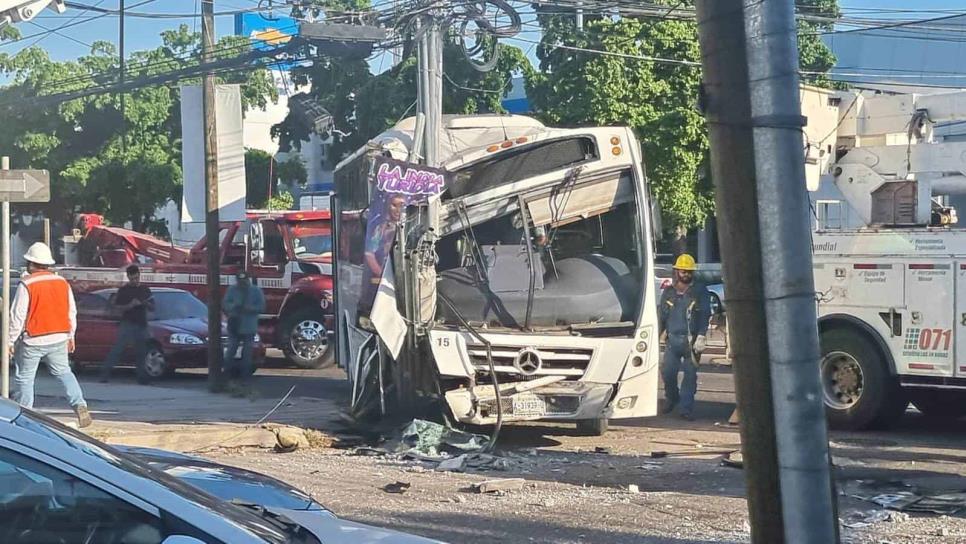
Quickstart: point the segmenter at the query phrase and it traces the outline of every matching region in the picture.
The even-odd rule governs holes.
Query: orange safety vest
[[[28,311],[25,328],[27,335],[34,337],[62,333],[69,333],[71,329],[69,314],[69,306],[70,288],[68,282],[63,278],[48,271],[38,271],[31,274],[22,281],[29,295]]]

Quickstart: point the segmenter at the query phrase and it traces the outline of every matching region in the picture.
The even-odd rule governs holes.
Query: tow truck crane
[[[843,203],[861,224],[853,228],[818,228],[813,235],[814,272],[822,350],[820,368],[829,421],[834,428],[859,429],[889,426],[905,412],[910,402],[929,418],[957,418],[966,414],[966,229],[957,227],[957,215],[948,197],[966,194],[966,142],[940,142],[935,137],[936,124],[966,120],[966,92],[925,95],[868,95],[863,93],[821,91],[835,116],[823,122],[836,125],[826,143],[812,131],[810,141],[823,171],[822,184],[836,187]],[[810,125],[823,123],[821,112],[808,112]]]

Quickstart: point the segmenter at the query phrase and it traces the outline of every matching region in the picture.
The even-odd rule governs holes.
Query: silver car
[[[33,411],[23,409],[8,400],[0,399],[0,540],[4,544],[64,544],[69,543],[138,544],[429,544],[435,541],[341,520],[313,503],[288,506],[287,502],[302,495],[277,483],[278,493],[269,494],[263,502],[258,495],[240,495],[238,500],[224,500],[236,496],[230,490],[214,495],[187,480],[182,480]],[[251,488],[251,476],[240,486]],[[231,471],[223,471],[220,477],[231,477]],[[140,456],[157,455],[149,452],[136,452]]]

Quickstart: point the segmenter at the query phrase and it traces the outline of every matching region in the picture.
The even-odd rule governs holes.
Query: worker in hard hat
[[[69,355],[75,349],[76,309],[74,297],[67,281],[48,269],[55,264],[50,248],[46,244],[38,242],[31,246],[24,257],[27,262],[28,275],[21,280],[12,303],[9,328],[9,336],[11,345],[7,347],[15,356],[14,399],[22,406],[32,409],[34,398],[34,381],[40,363],[44,362],[52,376],[59,380],[77,417],[79,427],[89,426],[92,421],[80,386],[69,365]]]
[[[687,254],[681,254],[674,264],[674,282],[663,290],[659,305],[659,324],[662,336],[666,339],[662,370],[666,401],[661,410],[661,414],[668,414],[680,405],[680,416],[687,420],[693,420],[693,409],[697,384],[697,365],[706,346],[706,336],[710,318],[710,294],[705,285],[694,281],[694,274],[697,268],[694,258]],[[683,380],[678,388],[678,372],[683,372]]]

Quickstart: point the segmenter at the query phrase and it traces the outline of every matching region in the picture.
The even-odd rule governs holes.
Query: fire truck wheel
[[[595,419],[577,420],[577,427],[578,433],[588,436],[602,436],[607,433],[609,426],[609,420],[606,418],[599,418]]]
[[[958,391],[940,391],[928,389],[929,390],[914,390],[909,393],[913,404],[918,410],[931,419],[950,421],[958,419],[966,415],[966,394]]]
[[[821,334],[822,359],[820,365],[823,394],[829,423],[833,429],[854,430],[888,427],[902,415],[908,405],[908,401],[895,378],[890,375],[879,352],[867,337],[861,334],[847,329],[830,329]]]
[[[323,368],[331,365],[334,361],[334,351],[330,346],[327,331],[324,325],[324,315],[321,311],[308,307],[293,312],[282,318],[282,349],[288,359],[300,368]]]

